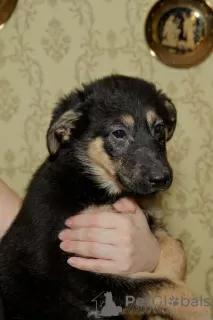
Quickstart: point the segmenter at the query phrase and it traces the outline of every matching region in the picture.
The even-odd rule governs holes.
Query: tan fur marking
[[[152,125],[154,121],[155,121],[157,116],[155,112],[153,110],[149,110],[147,113],[146,118],[147,116],[147,121],[149,125]]]
[[[157,267],[154,273],[158,273],[163,274],[164,271],[168,277],[172,279],[183,280],[184,282],[186,278],[187,266],[187,260],[185,252],[183,246],[182,242],[178,239],[175,239],[167,235],[165,231],[161,230],[160,230],[155,233],[155,234],[158,239],[160,243],[161,251],[160,260]]]
[[[91,166],[100,184],[105,185],[103,184],[108,185],[108,191],[111,193],[119,193],[123,188],[116,178],[116,172],[119,166],[119,162],[113,162],[105,151],[103,145],[103,140],[99,137],[89,143],[88,150],[88,157],[91,162],[90,166]]]
[[[132,116],[127,114],[128,115],[124,115],[121,119],[122,122],[126,125],[132,127],[134,126],[135,122]]]

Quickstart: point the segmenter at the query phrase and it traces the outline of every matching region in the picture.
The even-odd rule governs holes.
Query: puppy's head
[[[170,140],[174,132],[176,124],[176,111],[172,101],[152,84],[141,79],[117,75],[112,75],[83,86],[83,90],[72,93],[61,100],[55,110],[47,135],[47,143],[50,154],[60,155],[61,150],[66,150],[66,154],[70,156],[81,165],[83,172],[87,175],[100,187],[105,189],[112,194],[118,194],[124,191],[141,195],[148,195],[169,188],[172,182],[172,170],[168,162],[166,152],[166,142]]]

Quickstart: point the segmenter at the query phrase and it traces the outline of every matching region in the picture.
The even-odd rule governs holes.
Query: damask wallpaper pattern
[[[196,294],[210,295],[213,299],[213,127],[213,72],[213,55],[198,67],[187,70],[178,70],[167,67],[157,61],[150,55],[144,39],[144,23],[146,15],[155,0],[20,0],[13,16],[0,34],[0,176],[15,190],[22,196],[30,175],[47,154],[44,135],[49,123],[51,111],[58,97],[83,82],[113,72],[141,76],[156,83],[172,97],[178,109],[178,124],[176,133],[168,148],[169,155],[175,171],[175,179],[173,187],[162,200],[162,205],[170,232],[184,240],[189,262],[188,275],[188,282]]]

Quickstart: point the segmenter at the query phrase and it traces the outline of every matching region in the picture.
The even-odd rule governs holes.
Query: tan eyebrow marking
[[[121,121],[125,124],[132,127],[134,126],[135,122],[132,116],[128,114],[127,114],[123,116],[122,115]]]
[[[149,125],[152,125],[155,121],[157,119],[157,115],[156,114],[153,110],[149,110],[146,115],[147,121]]]

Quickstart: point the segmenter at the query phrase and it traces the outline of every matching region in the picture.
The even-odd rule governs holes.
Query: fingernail
[[[134,213],[136,210],[137,209],[136,204],[132,199],[128,198],[124,197],[126,198],[123,198],[119,200],[118,201],[119,205],[121,205],[122,209],[122,210],[132,212]]]
[[[71,259],[70,257],[67,261],[67,263],[73,266],[77,265],[77,263],[76,258],[71,257]]]
[[[63,231],[59,233],[58,238],[61,240],[63,240],[64,235],[64,231]]]
[[[115,203],[120,204],[126,203],[125,202],[125,198],[120,198],[120,199],[115,202]]]
[[[64,251],[70,250],[68,251],[70,252],[71,251],[71,247],[68,241],[62,241],[60,244],[60,248]]]
[[[65,221],[65,225],[69,226],[69,228],[72,224],[72,220],[73,219],[69,218]]]
[[[126,199],[127,198],[122,198],[118,200],[114,203],[115,208],[118,210],[122,210],[123,211],[125,209],[126,205],[128,202]]]

